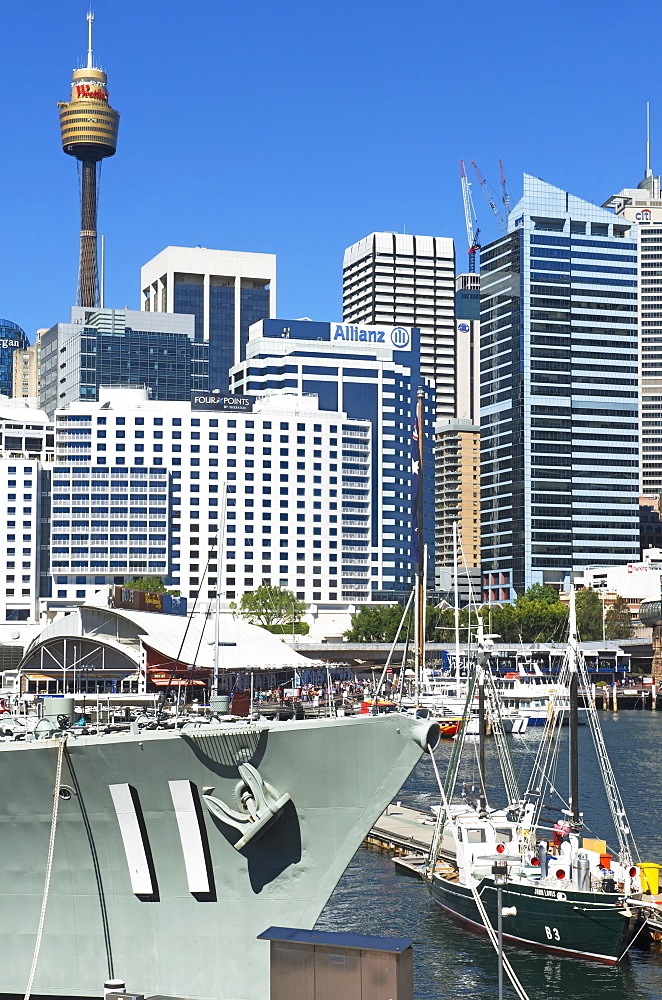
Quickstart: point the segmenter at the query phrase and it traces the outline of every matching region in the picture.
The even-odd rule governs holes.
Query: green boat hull
[[[628,911],[622,896],[614,893],[581,892],[570,889],[558,890],[509,882],[502,888],[502,907],[516,907],[516,914],[502,918],[504,939],[554,952],[616,965],[626,952],[639,928],[636,916]],[[481,930],[485,928],[471,890],[455,881],[436,875],[426,883],[433,900],[447,912]],[[497,889],[491,879],[483,879],[476,887],[493,928],[497,928]]]

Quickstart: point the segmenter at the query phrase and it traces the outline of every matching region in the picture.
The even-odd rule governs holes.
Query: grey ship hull
[[[418,761],[429,727],[404,715],[221,728],[187,733],[165,731],[68,738],[63,764],[51,883],[33,994],[60,996],[99,996],[105,979],[120,977],[132,991],[208,1000],[268,1000],[268,944],[255,937],[271,925],[311,928],[356,849]],[[0,744],[0,847],[3,863],[0,890],[0,994],[23,994],[28,982],[43,896],[59,740]],[[256,781],[274,815],[257,811],[258,834],[253,837],[240,801],[250,785],[238,764],[248,761],[257,771]]]

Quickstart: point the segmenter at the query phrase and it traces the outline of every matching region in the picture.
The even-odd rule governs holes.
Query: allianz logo
[[[332,339],[346,341],[387,344],[387,331],[372,329],[364,329],[352,325],[336,324]],[[405,350],[410,344],[410,330],[405,327],[398,326],[391,329],[389,333],[389,342],[396,350]]]

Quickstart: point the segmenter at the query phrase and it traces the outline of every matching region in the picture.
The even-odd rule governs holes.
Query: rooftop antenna
[[[93,64],[92,41],[92,27],[94,19],[94,14],[92,10],[89,10],[86,16],[88,23],[88,45],[87,68],[89,69],[94,68]]]
[[[646,177],[652,176],[652,172],[650,162],[650,102],[646,102],[646,107]]]

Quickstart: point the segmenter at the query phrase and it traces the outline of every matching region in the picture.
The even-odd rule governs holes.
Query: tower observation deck
[[[88,26],[88,50],[86,67],[73,71],[71,99],[67,103],[58,103],[63,151],[81,162],[81,226],[77,305],[90,308],[99,306],[99,290],[97,252],[97,195],[99,167],[102,158],[115,155],[120,115],[109,104],[106,73],[93,64],[92,39],[93,12],[87,14]]]

